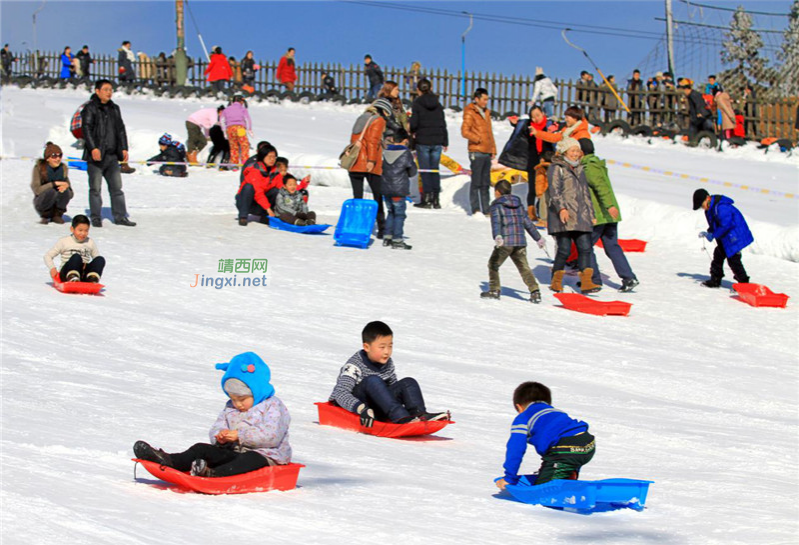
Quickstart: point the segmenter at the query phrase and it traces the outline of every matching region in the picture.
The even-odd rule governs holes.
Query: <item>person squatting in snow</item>
[[[198,443],[183,452],[169,453],[154,448],[144,441],[137,441],[133,448],[136,457],[197,476],[208,477],[224,477],[246,473],[270,466],[290,464],[292,452],[289,442],[289,432],[290,416],[283,402],[275,396],[275,389],[271,383],[271,371],[265,362],[255,353],[247,352],[235,356],[229,363],[217,364],[217,369],[226,371],[221,381],[222,389],[229,398],[209,433],[210,443]]]
[[[527,259],[525,231],[535,240],[540,248],[545,248],[545,241],[529,218],[519,197],[511,194],[512,188],[510,182],[501,179],[495,186],[495,199],[489,208],[492,231],[492,237],[496,243],[488,263],[489,275],[489,290],[481,293],[481,298],[488,298],[499,299],[501,288],[499,268],[509,257],[513,262],[531,293],[530,298],[531,303],[540,303],[541,297],[538,284],[531,270]]]
[[[96,283],[100,280],[105,264],[105,259],[100,255],[96,245],[89,237],[90,222],[87,216],[80,214],[73,217],[70,229],[71,234],[58,240],[56,244],[44,254],[44,261],[49,270],[51,278],[56,282],[76,282],[80,281]],[[60,255],[61,267],[60,272],[55,266],[52,259]]]
[[[401,128],[399,131],[391,136],[383,153],[381,189],[387,213],[385,223],[383,246],[389,246],[395,249],[409,250],[413,247],[407,244],[403,239],[407,205],[406,197],[410,194],[410,178],[416,176],[417,168],[413,156],[408,147],[409,141],[409,135]]]
[[[283,186],[278,191],[275,200],[275,211],[277,216],[280,220],[290,224],[301,226],[316,224],[316,216],[315,212],[309,210],[303,196],[298,190],[297,178],[287,173],[283,179]]]
[[[710,269],[710,278],[701,285],[712,288],[719,288],[724,275],[723,268],[724,260],[726,259],[736,281],[740,283],[749,283],[750,279],[743,265],[741,251],[755,240],[745,219],[739,210],[733,205],[734,201],[723,195],[710,195],[705,189],[701,188],[695,191],[693,197],[693,210],[703,209],[708,223],[708,229],[699,233],[699,238],[704,238],[711,242],[716,239],[717,245],[714,251]]]
[[[161,152],[147,160],[147,164],[151,165],[155,163],[187,163],[186,151],[184,145],[178,141],[172,139],[171,134],[165,133],[158,139],[158,144]],[[158,174],[170,177],[184,177],[188,176],[187,166],[184,164],[166,164],[159,167]]]
[[[420,386],[415,379],[408,377],[398,380],[391,357],[393,350],[393,332],[388,325],[380,321],[374,321],[367,324],[362,331],[363,349],[354,354],[341,369],[338,379],[329,399],[330,402],[360,416],[361,425],[371,429],[375,420],[388,421],[398,424],[420,421],[431,421],[449,419],[449,412],[427,412]]]
[[[516,388],[513,395],[513,403],[518,415],[512,422],[510,438],[507,443],[504,467],[504,477],[496,481],[496,486],[503,490],[508,485],[516,485],[520,478],[518,473],[528,444],[533,445],[543,461],[533,484],[542,484],[557,479],[577,479],[581,467],[591,461],[595,452],[595,437],[588,432],[588,423],[570,418],[564,411],[552,407],[551,392],[548,387],[537,382],[524,382]]]
[[[68,166],[62,162],[63,153],[60,147],[48,141],[43,152],[43,159],[39,159],[35,164],[32,172],[31,187],[34,194],[33,205],[40,217],[40,223],[46,224],[50,222],[58,224],[64,224],[63,215],[66,211],[68,203],[74,195],[68,175]]]

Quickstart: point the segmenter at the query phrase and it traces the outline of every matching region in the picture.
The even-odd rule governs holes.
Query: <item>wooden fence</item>
[[[687,127],[688,115],[684,94],[677,89],[652,92],[616,89],[625,104],[632,110],[629,114],[606,87],[587,87],[571,81],[555,81],[559,92],[555,105],[555,116],[561,118],[566,107],[573,105],[582,106],[590,120],[605,122],[620,119],[633,126],[644,124],[652,127],[667,123],[675,123],[682,128]],[[795,97],[766,101],[743,101],[733,97],[736,108],[744,114],[747,138],[775,137],[796,140],[797,132],[794,127],[799,99]],[[534,78],[519,75],[509,76],[494,73],[468,72],[464,75],[467,94],[479,87],[487,88],[491,98],[489,107],[500,114],[526,112],[534,85]],[[333,75],[338,92],[349,100],[365,97],[369,87],[363,66],[328,63],[310,63],[296,66],[297,77],[294,93],[322,93],[321,73]],[[471,98],[462,96],[461,71],[451,73],[445,70],[433,69],[424,72],[444,106],[463,106]],[[136,61],[137,85],[166,86],[174,84],[174,65],[173,60],[154,57]],[[61,69],[60,53],[40,53],[39,67],[34,72],[32,54],[17,61],[12,65],[12,73],[57,78]],[[257,92],[283,89],[275,77],[277,61],[257,62],[261,67],[256,73],[254,87]],[[416,79],[405,68],[383,67],[384,79],[398,83],[402,97],[411,100]],[[118,72],[117,55],[96,55],[90,77],[116,80]],[[208,86],[203,74],[208,62],[204,59],[189,59],[187,85],[203,88]]]

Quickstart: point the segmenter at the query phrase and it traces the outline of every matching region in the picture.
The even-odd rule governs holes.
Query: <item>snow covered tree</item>
[[[794,0],[789,17],[789,24],[783,34],[784,39],[781,49],[778,53],[778,57],[783,63],[780,69],[780,87],[782,92],[786,95],[791,96],[795,96],[799,95],[799,0]]]
[[[776,72],[772,69],[767,67],[768,59],[760,56],[760,50],[764,44],[763,40],[759,33],[752,28],[753,22],[751,15],[746,12],[740,5],[733,14],[729,31],[725,32],[723,43],[724,48],[721,52],[721,60],[723,64],[734,65],[731,69],[724,71],[722,83],[725,87],[731,87],[739,91],[748,83],[752,82],[756,83],[763,82],[773,83],[776,78]]]

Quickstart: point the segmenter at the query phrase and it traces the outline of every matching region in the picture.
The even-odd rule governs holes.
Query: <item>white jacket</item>
[[[545,77],[535,82],[532,96],[531,103],[535,104],[540,95],[541,100],[553,99],[557,97],[558,89],[549,77]]]
[[[99,253],[94,241],[89,237],[80,243],[73,235],[69,235],[58,240],[56,244],[44,255],[44,261],[48,268],[48,270],[54,268],[53,258],[60,254],[62,268],[74,253],[80,254],[84,264],[91,262]]]

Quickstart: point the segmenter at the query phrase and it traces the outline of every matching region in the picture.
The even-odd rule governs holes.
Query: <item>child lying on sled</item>
[[[415,379],[407,377],[397,381],[394,364],[391,358],[393,350],[393,332],[387,324],[379,321],[367,323],[362,332],[363,349],[354,354],[341,369],[338,379],[330,398],[331,402],[353,413],[360,415],[361,425],[368,428],[372,427],[375,420],[388,421],[399,424],[421,421],[432,421],[449,419],[449,412],[427,412],[420,387]]]
[[[525,382],[518,386],[514,392],[513,399],[514,406],[519,414],[514,420],[511,429],[511,436],[506,446],[505,472],[504,477],[496,481],[496,486],[504,490],[506,485],[516,485],[520,478],[518,472],[527,448],[528,443],[534,446],[538,454],[542,456],[542,463],[534,484],[543,484],[555,479],[577,479],[580,468],[591,460],[595,451],[595,439],[588,431],[588,423],[570,418],[566,413],[551,406],[551,392],[545,385],[535,382]]]
[[[286,407],[274,394],[274,388],[270,383],[271,373],[269,368],[258,355],[252,352],[236,355],[229,363],[216,365],[226,372],[222,379],[222,388],[229,400],[209,432],[210,443],[198,443],[185,451],[171,454],[152,447],[144,441],[137,441],[133,448],[136,457],[182,471],[190,471],[192,476],[213,477],[224,477],[246,473],[268,466],[290,464],[292,451],[288,441],[288,429],[290,417]]]

